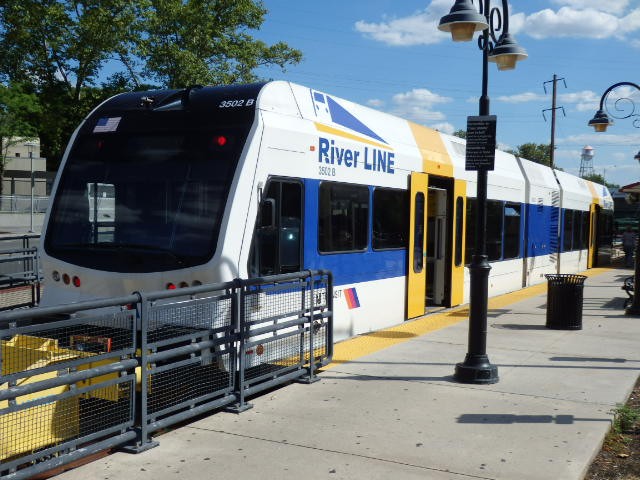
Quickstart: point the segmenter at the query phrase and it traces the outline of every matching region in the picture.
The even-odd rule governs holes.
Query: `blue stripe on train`
[[[371,242],[369,240],[367,251],[358,252],[327,254],[320,254],[318,250],[318,224],[317,220],[319,189],[320,182],[316,180],[305,180],[305,189],[304,261],[305,269],[327,269],[332,271],[335,285],[341,285],[406,276],[407,253],[406,249],[378,251],[373,251],[370,246]],[[372,213],[370,210],[370,223]]]
[[[558,253],[558,223],[560,211],[559,208],[553,206],[528,204],[526,207],[526,220],[525,237],[526,241],[525,250],[526,257],[533,257]]]
[[[317,220],[319,189],[320,181],[307,179],[305,182],[304,269],[327,269],[333,272],[335,285],[340,285],[405,276],[407,272],[407,249],[380,251],[373,251],[369,245],[366,251],[330,254],[320,254],[318,250],[318,224]],[[525,205],[525,221],[521,223],[520,234],[521,238],[527,238],[523,254],[529,257],[540,256],[558,252],[558,221],[559,209],[550,205]],[[370,225],[372,212],[370,211]]]

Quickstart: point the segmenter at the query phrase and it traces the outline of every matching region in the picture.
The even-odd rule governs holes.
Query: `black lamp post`
[[[617,119],[625,119],[633,117],[639,117],[634,119],[633,123],[636,128],[640,128],[640,114],[635,112],[635,104],[634,100],[626,96],[622,96],[616,99],[613,104],[613,109],[610,109],[606,102],[610,94],[620,87],[631,87],[640,92],[640,86],[632,82],[620,82],[610,86],[602,95],[599,108],[595,115],[588,123],[588,125],[594,127],[596,132],[604,132],[613,122],[609,117],[609,115]],[[636,293],[640,285],[640,218],[639,221],[639,227],[634,256],[634,292],[631,305],[626,309],[625,313],[629,315],[640,315],[640,295]],[[634,156],[634,159],[640,161],[640,152]]]
[[[456,380],[463,383],[484,384],[496,383],[499,379],[497,366],[491,364],[486,352],[488,293],[488,276],[491,269],[486,252],[486,218],[487,174],[493,167],[481,166],[477,169],[477,207],[475,247],[470,266],[470,307],[468,349],[464,362],[456,365],[454,376]],[[509,70],[515,68],[516,62],[527,57],[525,50],[518,45],[509,33],[508,10],[508,0],[502,0],[503,16],[498,8],[490,8],[490,0],[479,0],[479,12],[471,0],[456,0],[449,14],[441,18],[438,29],[451,32],[453,41],[470,41],[477,30],[483,32],[478,40],[479,47],[483,54],[482,87],[482,94],[479,101],[479,115],[486,118],[490,114],[488,90],[488,61],[496,62],[499,70]],[[467,165],[469,165],[469,148],[467,148]],[[501,31],[500,37],[496,38],[495,33]]]
[[[37,144],[33,141],[29,141],[24,144],[28,149],[28,151],[30,162],[30,227],[29,232],[32,233],[34,232],[34,223],[33,219],[34,215],[34,178],[33,155],[33,151]]]

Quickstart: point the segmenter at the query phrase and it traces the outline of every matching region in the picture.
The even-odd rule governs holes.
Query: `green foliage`
[[[24,85],[16,84],[8,87],[0,84],[0,144],[2,147],[0,168],[3,168],[6,161],[7,150],[18,142],[28,138],[35,138],[37,135],[37,128],[36,128],[38,115],[41,111],[41,107],[35,94],[30,93],[26,90]]]
[[[29,86],[31,92],[37,94],[42,110],[37,127],[44,155],[56,165],[72,132],[82,118],[101,101],[118,92],[145,88],[144,84],[155,83],[165,87],[179,88],[195,84],[222,84],[256,81],[255,69],[264,65],[276,65],[283,69],[302,60],[302,53],[281,42],[270,45],[252,38],[250,31],[260,29],[267,12],[259,0],[20,0],[0,3],[0,83],[7,85],[21,83]],[[118,69],[104,80],[106,66]]]
[[[455,136],[461,138],[466,139],[466,130],[459,129],[454,132],[453,131],[453,136]]]
[[[634,428],[636,423],[640,420],[640,409],[626,405],[618,404],[616,408],[610,411],[614,416],[613,423],[613,429],[615,433],[622,433],[630,431]]]
[[[253,73],[258,66],[274,64],[283,68],[290,63],[299,63],[303,54],[280,42],[270,46],[251,37],[247,31],[258,29],[263,22],[266,11],[261,3],[250,0],[209,0],[205,1],[151,0],[151,7],[144,13],[145,37],[140,40],[137,53],[145,62],[144,72],[146,76],[170,88],[180,88],[195,84],[221,84],[253,82],[259,78]]]
[[[514,150],[507,151],[516,156],[538,163],[549,166],[550,164],[550,145],[548,144],[525,143],[525,144],[520,145]]]
[[[603,175],[595,173],[586,175],[581,178],[588,180],[598,184],[605,185],[609,190],[614,191],[619,189],[620,185],[607,182],[606,181]]]

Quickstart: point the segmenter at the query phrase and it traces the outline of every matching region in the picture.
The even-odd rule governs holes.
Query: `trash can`
[[[551,329],[574,330],[578,330],[582,329],[582,318],[584,282],[587,277],[583,275],[569,274],[548,274],[544,276],[548,279],[546,322],[546,327]]]

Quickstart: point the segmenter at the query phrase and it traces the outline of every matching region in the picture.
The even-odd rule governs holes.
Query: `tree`
[[[275,64],[284,69],[287,64],[300,62],[302,55],[300,51],[289,48],[285,43],[279,42],[271,46],[252,38],[247,31],[259,29],[267,12],[260,2],[252,0],[212,0],[198,1],[168,0],[151,0],[151,7],[144,14],[143,19],[145,35],[138,43],[137,54],[146,63],[143,71],[146,77],[154,80],[170,88],[179,88],[194,84],[222,84],[254,82],[259,78],[253,73],[258,66]]]
[[[13,85],[8,87],[0,84],[0,195],[2,192],[2,179],[4,175],[4,170],[8,159],[6,154],[10,148],[20,142],[37,137],[37,115],[41,112],[41,107],[35,94],[26,92],[23,85],[19,84]]]
[[[607,182],[606,181],[603,175],[596,173],[585,175],[582,178],[586,180],[606,186],[610,191],[612,190],[614,191],[619,189],[620,185]]]
[[[466,139],[466,130],[459,129],[454,132],[453,131],[453,136],[460,137],[458,138]]]
[[[0,3],[0,82],[5,84],[21,82],[30,85],[39,97],[43,112],[38,129],[44,154],[56,166],[61,157],[66,143],[76,125],[98,103],[117,91],[141,87],[143,83],[158,82],[161,86],[177,88],[199,83],[225,83],[256,80],[255,69],[262,65],[277,65],[281,67],[299,62],[302,54],[280,42],[270,46],[252,38],[249,32],[260,27],[267,12],[258,0],[92,0],[16,0]]]
[[[516,156],[538,163],[549,166],[550,164],[550,145],[548,144],[525,143],[521,145],[517,146],[515,150],[510,150],[507,152]]]

